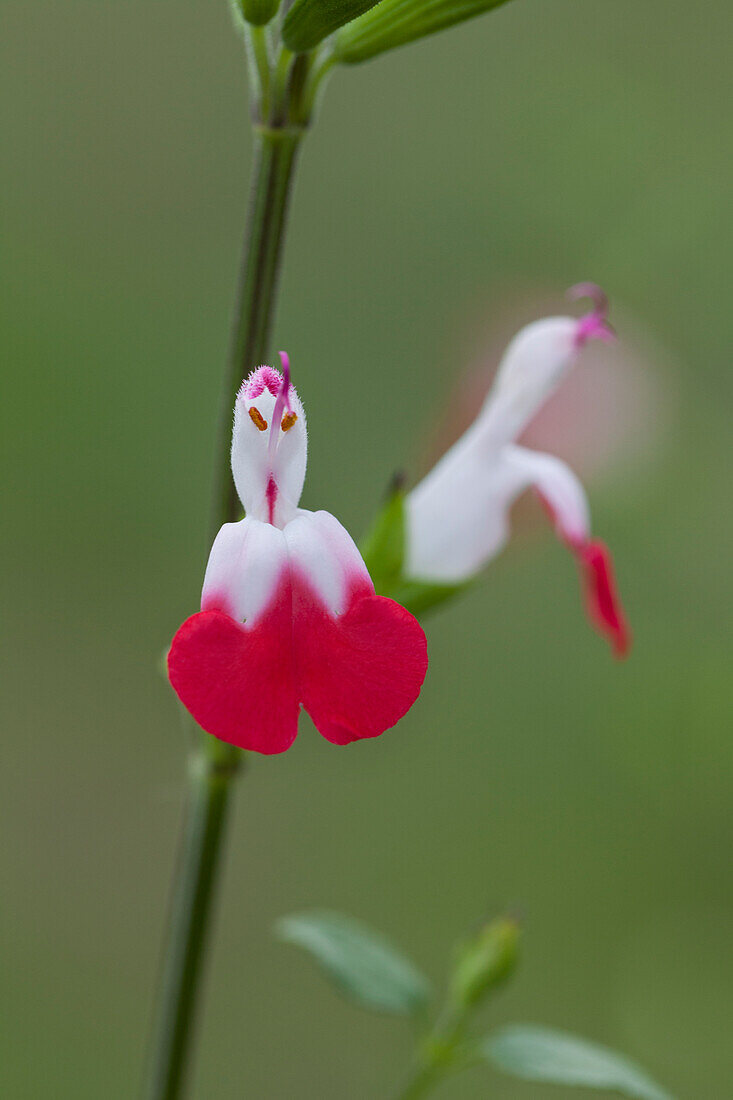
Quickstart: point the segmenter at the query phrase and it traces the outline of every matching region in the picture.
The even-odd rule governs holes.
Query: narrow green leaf
[[[319,42],[345,24],[366,12],[377,4],[379,0],[295,0],[283,23],[282,35],[285,45],[294,52],[305,52],[314,48]]]
[[[624,1057],[598,1045],[560,1031],[528,1025],[507,1026],[484,1041],[481,1048],[483,1055],[498,1068],[514,1076],[530,1080],[614,1091],[634,1100],[671,1100],[670,1095],[661,1088],[639,1067]]]
[[[503,4],[507,0],[382,0],[378,5],[342,29],[336,37],[334,55],[337,60],[346,63],[359,63],[387,50],[392,49],[445,29],[453,25],[489,11]]]
[[[274,16],[279,6],[279,0],[234,0],[234,2],[239,8],[245,20],[252,25],[258,26],[267,24]]]
[[[301,947],[310,953],[322,969],[346,996],[368,1009],[399,1015],[415,1015],[425,1004],[430,994],[430,983],[411,963],[380,936],[352,918],[334,912],[314,911],[283,917],[276,925],[276,935],[284,941]]]

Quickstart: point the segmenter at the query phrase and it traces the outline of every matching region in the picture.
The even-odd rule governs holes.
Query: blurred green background
[[[364,530],[395,467],[417,470],[456,374],[488,332],[505,336],[543,307],[558,312],[567,285],[591,277],[607,288],[641,394],[642,430],[655,444],[615,458],[590,482],[595,528],[612,546],[636,641],[630,661],[619,666],[585,624],[568,556],[541,524],[514,542],[472,595],[429,621],[431,668],[420,702],[396,732],[341,751],[328,746],[303,718],[299,741],[283,758],[254,758],[236,797],[193,1092],[196,1099],[385,1097],[403,1071],[411,1044],[407,1026],[344,1006],[303,956],[271,939],[274,918],[314,904],[352,912],[388,933],[439,981],[451,942],[508,903],[526,914],[524,963],[512,987],[487,1011],[487,1021],[529,1020],[574,1030],[636,1056],[681,1099],[730,1096],[733,883],[730,514],[731,287],[730,6],[723,0],[696,5],[680,0],[516,0],[496,13],[333,78],[300,165],[274,346],[288,348],[309,416],[311,456],[304,505],[330,508],[356,534]],[[2,145],[3,519],[3,706],[0,1092],[11,1099],[133,1097],[139,1078],[180,816],[185,750],[175,706],[156,664],[176,625],[195,608],[208,547],[203,542],[218,391],[240,243],[249,160],[245,71],[224,0],[2,2]],[[476,1070],[444,1088],[445,1098],[561,1096]],[[613,421],[614,403],[576,415]]]

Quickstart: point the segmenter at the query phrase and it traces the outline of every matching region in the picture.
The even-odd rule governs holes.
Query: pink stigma
[[[597,339],[607,342],[612,342],[615,338],[615,332],[608,322],[607,317],[609,303],[606,294],[597,284],[590,282],[580,282],[569,289],[568,296],[571,300],[577,300],[583,298],[590,298],[594,306],[593,310],[578,321],[575,337],[575,344],[578,349],[582,348],[590,339]]]

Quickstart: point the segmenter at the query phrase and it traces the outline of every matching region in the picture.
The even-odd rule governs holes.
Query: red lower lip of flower
[[[579,538],[562,529],[560,518],[550,502],[541,492],[537,491],[537,496],[560,536],[574,555],[580,568],[584,589],[586,610],[590,620],[597,630],[608,638],[616,657],[623,658],[628,654],[631,644],[631,633],[626,620],[614,574],[611,554],[605,543],[599,539]]]
[[[625,619],[613,572],[611,554],[602,540],[590,540],[573,547],[583,574],[586,594],[586,606],[590,618],[597,628],[609,638],[616,656],[622,658],[628,653],[631,642],[631,635]]]
[[[332,617],[305,580],[293,574],[284,576],[271,603],[252,628],[237,622],[221,610],[201,611],[186,620],[175,635],[168,658],[169,678],[177,695],[203,729],[226,742],[267,755],[288,749],[296,737],[300,706],[307,710],[322,735],[335,745],[377,736],[398,722],[417,698],[427,669],[426,637],[414,617],[394,601],[370,593],[356,592],[343,615]]]

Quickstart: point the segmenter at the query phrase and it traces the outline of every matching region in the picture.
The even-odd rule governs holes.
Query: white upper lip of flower
[[[231,460],[235,486],[247,516],[282,528],[297,515],[297,508],[304,482],[307,460],[307,436],[305,412],[294,386],[290,383],[288,358],[282,353],[284,369],[283,375],[268,366],[261,366],[244,381],[235,402]]]
[[[239,621],[253,623],[266,608],[283,572],[295,568],[306,576],[331,615],[342,614],[355,583],[373,592],[373,586],[360,554],[350,535],[334,516],[325,511],[312,512],[298,506],[304,482],[307,459],[306,418],[302,403],[290,380],[288,356],[281,352],[283,374],[266,365],[252,372],[240,388],[235,404],[231,459],[234,481],[247,517],[238,522],[223,525],[211,549],[203,586],[202,608],[225,606],[229,614]]]

